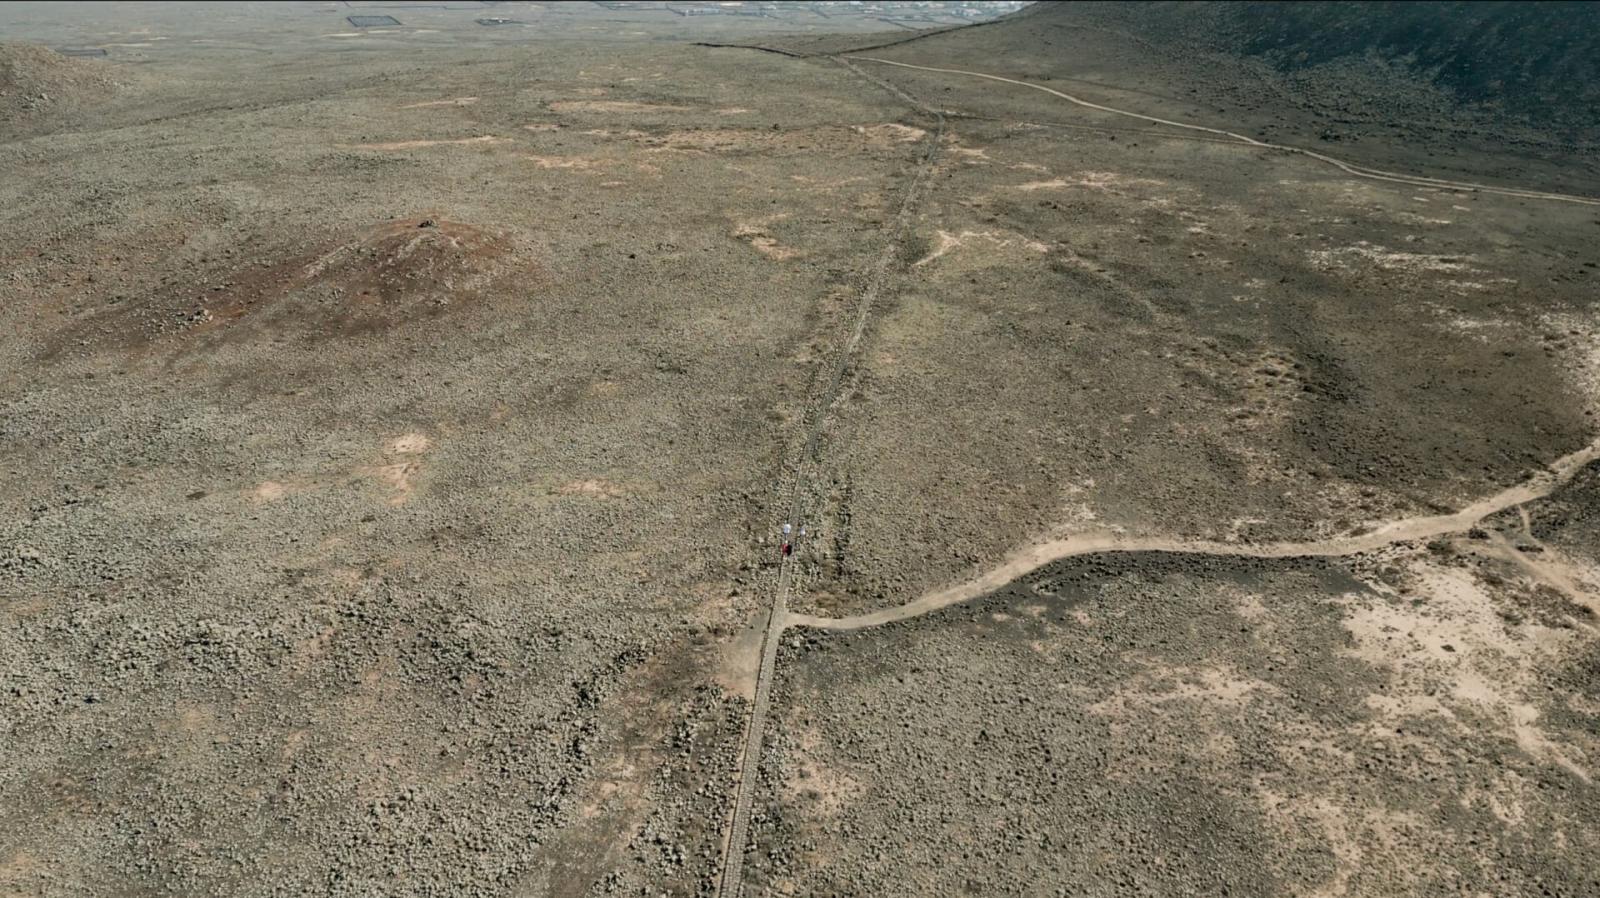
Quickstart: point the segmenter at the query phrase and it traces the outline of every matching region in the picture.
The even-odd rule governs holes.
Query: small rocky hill
[[[0,42],[0,125],[15,126],[41,119],[56,111],[79,108],[106,98],[115,90],[115,82],[107,75],[105,63],[69,57],[39,45],[16,42]]]

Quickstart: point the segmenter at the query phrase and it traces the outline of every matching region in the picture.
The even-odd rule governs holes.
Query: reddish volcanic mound
[[[484,290],[503,273],[513,248],[507,238],[469,225],[444,219],[424,218],[396,222],[379,228],[362,239],[287,261],[263,270],[242,269],[203,310],[208,329],[219,329],[247,317],[293,318],[312,324],[322,333],[341,334],[385,328],[418,317],[432,317],[481,298]]]
[[[522,246],[509,235],[442,218],[418,217],[387,223],[356,239],[323,243],[308,251],[290,252],[278,260],[256,258],[197,283],[124,301],[81,323],[56,346],[108,344],[132,348],[169,343],[182,348],[260,337],[328,339],[378,332],[419,320],[433,319],[483,303],[501,280],[514,273],[524,280],[535,272]]]

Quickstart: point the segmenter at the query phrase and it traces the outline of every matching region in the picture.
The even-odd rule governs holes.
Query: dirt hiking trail
[[[1351,556],[1401,542],[1423,540],[1470,530],[1487,517],[1546,496],[1600,456],[1599,440],[1562,458],[1524,482],[1473,503],[1452,514],[1408,518],[1389,523],[1365,533],[1322,540],[1251,544],[1184,540],[1161,537],[1129,537],[1108,533],[1081,534],[1028,546],[1010,555],[1001,565],[964,582],[920,596],[909,603],[860,615],[832,618],[789,613],[784,625],[839,630],[854,630],[912,618],[987,594],[1041,567],[1068,557],[1101,553],[1159,552],[1234,557],[1277,558]]]

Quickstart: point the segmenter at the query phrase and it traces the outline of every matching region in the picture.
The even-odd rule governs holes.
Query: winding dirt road
[[[1400,519],[1363,534],[1314,541],[1246,544],[1150,537],[1137,538],[1104,533],[1077,535],[1030,546],[1009,555],[1001,565],[967,581],[923,595],[910,602],[866,614],[840,618],[787,614],[784,626],[809,626],[823,629],[854,630],[919,616],[987,594],[1037,569],[1061,559],[1089,554],[1154,552],[1254,558],[1343,557],[1371,551],[1395,544],[1466,532],[1494,514],[1546,496],[1600,456],[1600,439],[1584,448],[1557,460],[1546,470],[1527,481],[1473,503],[1452,514]]]

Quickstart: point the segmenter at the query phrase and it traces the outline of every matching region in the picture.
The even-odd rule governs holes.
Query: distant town
[[[797,0],[793,2],[776,2],[772,0],[725,0],[721,2],[664,2],[656,0],[616,0],[613,2],[597,2],[599,6],[614,10],[657,10],[681,16],[748,16],[785,17],[798,13],[809,13],[823,19],[839,16],[868,16],[878,18],[887,23],[915,28],[937,25],[991,20],[1030,5],[1028,0],[899,0]]]

